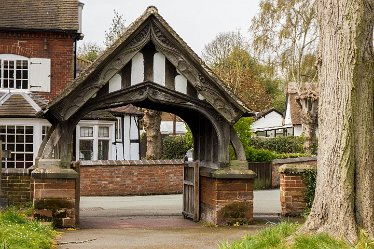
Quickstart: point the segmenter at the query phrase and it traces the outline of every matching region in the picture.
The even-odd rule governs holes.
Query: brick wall
[[[285,164],[294,165],[312,165],[316,166],[317,164],[317,158],[315,157],[301,157],[297,158],[277,159],[272,161],[272,188],[278,188],[280,185],[280,178],[279,167],[280,167]]]
[[[48,99],[51,99],[56,96],[73,80],[74,61],[74,55],[73,51],[74,45],[74,34],[65,33],[39,32],[27,32],[23,31],[13,32],[6,32],[2,31],[0,34],[0,54],[14,54],[24,56],[30,58],[51,58],[51,93],[37,93]]]
[[[306,188],[303,179],[302,175],[295,175],[285,174],[281,173],[280,176],[280,190],[281,212],[281,216],[298,216],[304,213],[306,207],[306,203],[304,197]]]
[[[107,160],[109,161],[82,161],[78,163],[80,172],[80,186],[81,196],[116,196],[137,195],[160,194],[174,194],[183,192],[183,160],[138,160],[129,161],[125,160],[119,161]]]
[[[313,163],[309,164],[285,164],[279,167],[280,179],[280,190],[281,212],[281,216],[298,216],[302,215],[305,211],[306,207],[305,194],[306,190],[306,186],[303,180],[303,173],[308,170],[316,170],[316,165]]]
[[[200,177],[200,201],[201,219],[207,222],[220,225],[233,224],[236,222],[243,223],[251,222],[253,218],[253,187],[254,179],[241,179],[217,178],[206,175],[203,173]]]
[[[23,206],[31,202],[30,174],[29,174],[28,170],[24,169],[2,169],[2,181],[1,186],[3,194],[9,206]]]

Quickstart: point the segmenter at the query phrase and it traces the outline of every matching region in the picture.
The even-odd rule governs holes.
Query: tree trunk
[[[161,137],[160,127],[161,121],[161,114],[162,112],[157,111],[148,109],[144,109],[144,128],[146,132],[147,142],[146,160],[147,159],[153,160],[160,159],[161,157],[161,150],[162,146]]]
[[[320,33],[319,56],[319,87],[320,91],[319,106],[319,141],[316,194],[311,212],[304,226],[304,231],[310,231],[327,232],[335,236],[346,238],[350,242],[356,242],[358,229],[365,229],[373,239],[374,232],[374,166],[374,135],[373,105],[374,65],[373,48],[374,0],[318,0],[317,9]]]

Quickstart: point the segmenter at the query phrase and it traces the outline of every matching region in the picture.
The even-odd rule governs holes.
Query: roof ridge
[[[29,94],[25,93],[21,93],[21,94],[24,98],[31,106],[31,107],[37,112],[41,111],[41,107],[33,100]]]

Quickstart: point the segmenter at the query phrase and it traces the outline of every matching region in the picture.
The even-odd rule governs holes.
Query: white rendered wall
[[[264,130],[268,128],[282,127],[282,122],[283,120],[282,115],[274,111],[273,111],[268,114],[253,122],[251,129],[254,131],[260,130]]]
[[[162,85],[160,86],[165,86],[165,57],[162,53],[158,52],[154,54],[153,73],[153,81],[156,83]]]
[[[132,59],[131,76],[131,86],[141,83],[144,81],[144,58],[142,53],[138,52]]]
[[[294,125],[294,136],[301,136],[302,134],[302,125]]]
[[[162,134],[173,134],[173,121],[161,121],[160,130]],[[187,131],[186,126],[184,122],[176,122],[176,134],[185,134]]]
[[[290,104],[290,98],[289,96],[287,97],[286,112],[284,120],[284,125],[292,125],[291,115]]]
[[[109,81],[109,93],[120,90],[121,89],[121,85],[122,77],[118,74],[114,75]]]
[[[177,75],[175,78],[175,91],[177,91],[184,94],[187,94],[187,79],[182,75]]]

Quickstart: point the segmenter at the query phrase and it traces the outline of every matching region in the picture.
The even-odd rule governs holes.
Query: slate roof
[[[5,29],[17,30],[21,29],[34,30],[67,31],[76,31],[79,29],[78,18],[78,0],[1,0],[0,7],[0,30]]]
[[[5,118],[9,117],[13,118],[17,117],[20,118],[24,117],[26,118],[37,117],[37,113],[43,108],[47,105],[47,101],[41,97],[32,94],[20,93],[8,93],[2,92],[0,95],[0,117]]]
[[[83,117],[83,120],[106,120],[115,121],[117,120],[115,116],[110,113],[109,111],[105,110],[95,110],[97,111],[93,111],[87,114]]]
[[[121,37],[120,37],[98,57],[95,61],[74,80],[60,95],[50,102],[46,109],[50,108],[70,94],[77,86],[81,84],[99,68],[103,66],[103,65],[110,57],[124,42],[128,40],[133,33],[140,28],[142,24],[146,22],[148,18],[152,16],[156,18],[163,26],[169,33],[194,61],[197,65],[201,66],[202,70],[206,72],[208,77],[210,77],[221,88],[234,100],[236,106],[244,112],[242,113],[248,113],[253,114],[237,96],[230,91],[230,90],[222,81],[203,61],[170,26],[163,18],[158,12],[157,8],[153,6],[149,6],[143,14],[127,27]]]

